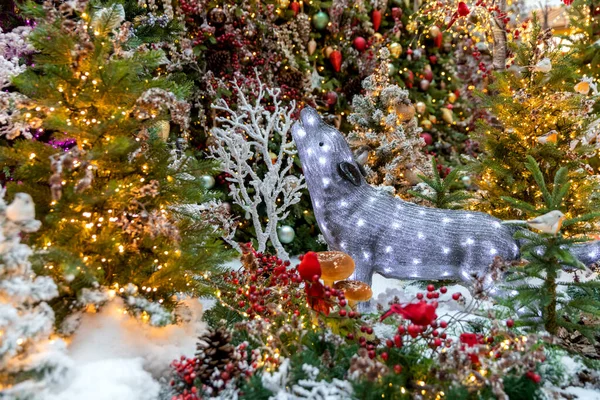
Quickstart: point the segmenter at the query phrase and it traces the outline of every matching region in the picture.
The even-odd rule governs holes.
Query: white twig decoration
[[[218,126],[211,131],[217,142],[210,150],[212,158],[221,162],[223,171],[231,175],[228,179],[233,201],[242,207],[251,218],[255,229],[259,252],[265,251],[269,239],[281,259],[289,258],[277,236],[277,224],[288,216],[290,207],[300,201],[301,190],[306,187],[303,177],[299,178],[290,174],[296,150],[289,133],[293,121],[291,116],[295,107],[294,101],[287,107],[282,105],[280,88],[268,88],[260,80],[257,73],[256,99],[252,100],[244,93],[237,80],[232,82],[237,98],[237,107],[234,111],[222,98],[212,106],[215,111],[228,115],[215,118]],[[269,149],[269,141],[277,141],[279,145],[275,159]],[[266,208],[267,221],[263,222],[257,210],[261,206]],[[273,103],[272,112],[268,111],[262,103],[266,97]],[[257,167],[259,162],[265,164],[267,172],[260,175]]]

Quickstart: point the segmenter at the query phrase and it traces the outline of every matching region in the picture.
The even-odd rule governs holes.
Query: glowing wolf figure
[[[510,261],[519,258],[519,244],[512,236],[516,228],[501,224],[500,220],[484,213],[430,208],[416,205],[377,190],[365,181],[342,134],[334,128],[325,124],[314,109],[307,107],[301,111],[301,120],[292,127],[292,135],[296,144],[318,224],[330,248],[345,252],[353,257],[357,266],[353,278],[371,284],[374,271],[388,278],[405,279],[455,279],[469,282],[476,276],[484,276],[496,255]],[[584,264],[591,264],[600,258],[600,242],[592,242],[574,247],[572,251]]]

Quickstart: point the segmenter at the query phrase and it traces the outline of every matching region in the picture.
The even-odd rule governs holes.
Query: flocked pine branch
[[[38,276],[34,273],[29,259],[33,252],[29,246],[21,242],[21,235],[37,231],[42,224],[35,218],[33,201],[30,195],[23,193],[17,193],[12,203],[7,205],[4,200],[5,189],[0,188],[0,387],[6,398],[28,398],[36,396],[58,383],[65,374],[69,362],[65,354],[66,345],[61,340],[50,340],[50,336],[53,332],[54,313],[47,302],[58,296],[58,289],[51,277]]]
[[[254,100],[245,94],[237,80],[232,83],[237,100],[237,108],[233,110],[224,99],[220,99],[212,108],[225,116],[216,117],[217,125],[212,131],[217,143],[210,148],[210,157],[222,163],[222,170],[231,175],[228,179],[233,201],[244,209],[252,220],[258,244],[257,251],[264,251],[269,240],[281,259],[287,259],[288,255],[279,240],[277,234],[277,224],[288,216],[290,207],[300,201],[301,191],[306,187],[302,178],[291,175],[295,151],[294,144],[289,136],[295,104],[293,100],[288,107],[284,106],[280,96],[281,92],[280,88],[269,88],[261,82],[257,74],[258,85]],[[277,158],[273,158],[268,144],[272,141],[278,141]],[[267,110],[262,101],[268,98],[272,103],[272,112]],[[258,211],[262,206],[266,211],[266,220],[262,219]],[[257,163],[262,163],[267,172],[261,173],[257,167]]]
[[[414,191],[408,191],[408,193],[416,197],[421,198],[430,202],[437,208],[448,209],[457,209],[462,208],[464,202],[471,197],[465,190],[453,190],[460,183],[459,168],[455,168],[443,178],[441,176],[437,168],[437,162],[433,156],[432,161],[433,178],[422,175],[418,175],[420,179],[433,190],[433,194],[427,194]]]

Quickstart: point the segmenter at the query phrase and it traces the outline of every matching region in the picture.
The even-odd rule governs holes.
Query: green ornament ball
[[[328,14],[323,11],[320,11],[314,15],[312,19],[313,24],[316,29],[321,30],[325,29],[327,26],[329,22],[329,18]]]
[[[214,187],[215,183],[215,179],[213,176],[207,175],[205,175],[200,177],[200,182],[201,186],[205,189],[211,189]]]
[[[281,243],[287,244],[291,243],[294,239],[295,237],[295,233],[294,229],[290,226],[286,225],[282,225],[277,228],[277,232],[278,238],[279,239]]]
[[[398,72],[397,69],[393,63],[389,63],[387,64],[388,70],[388,75],[391,76],[395,75]]]

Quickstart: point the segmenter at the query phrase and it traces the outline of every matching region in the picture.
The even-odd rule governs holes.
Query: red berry
[[[400,325],[397,329],[398,333],[402,335],[406,333],[406,328],[404,326]]]
[[[340,300],[339,303],[340,306],[345,307],[347,305],[347,301],[344,299],[345,300]]]
[[[345,317],[347,314],[346,310],[343,309],[339,311],[339,315],[343,317]]]
[[[433,292],[435,290],[435,286],[433,284],[429,284],[427,287],[427,291],[429,292]]]
[[[447,326],[448,325],[446,321],[441,321],[439,325],[440,325],[441,328],[445,329]]]
[[[424,295],[423,297],[423,293],[417,293],[416,297],[420,300],[423,299]]]
[[[386,346],[390,348],[394,346],[394,342],[390,339],[387,339],[386,342]]]
[[[434,297],[434,293],[430,292],[429,291],[426,295],[427,299],[433,299]]]
[[[395,346],[399,348],[402,347],[402,339],[400,335],[395,335],[394,338],[394,342]]]
[[[387,352],[383,352],[381,355],[382,359],[385,361],[387,361],[389,357],[389,356]]]
[[[510,319],[509,318],[506,322],[506,326],[509,328],[512,328],[514,325],[514,320]]]
[[[370,350],[369,352],[368,350],[368,356],[370,359],[374,359],[376,356],[376,354],[374,350]]]
[[[349,314],[349,318],[353,318],[356,317],[356,312],[354,311],[350,311]]]
[[[346,337],[347,337],[348,340],[354,340],[354,335],[352,333],[348,333]]]
[[[366,331],[366,333],[370,335],[373,334],[373,329],[372,327],[368,327]]]
[[[402,371],[402,366],[400,365],[395,365],[394,367],[394,371],[396,374],[400,374]]]
[[[442,340],[438,338],[437,337],[434,341],[434,346],[437,347],[441,346],[442,344]]]
[[[366,332],[367,328],[367,327],[363,325],[363,326],[360,327],[360,331],[364,333]]]
[[[447,288],[444,286],[443,285],[440,289],[440,292],[443,294],[447,293]]]
[[[457,292],[452,295],[452,299],[456,301],[461,297],[461,293],[459,292]]]

